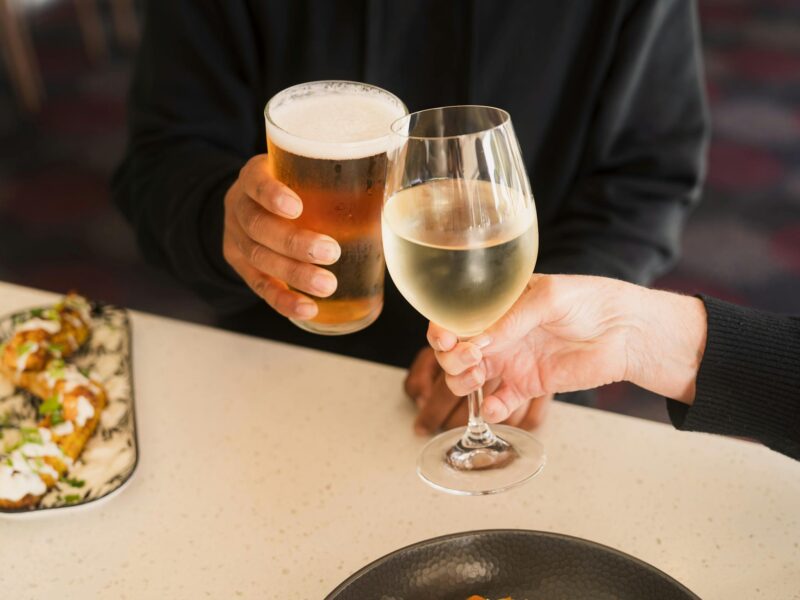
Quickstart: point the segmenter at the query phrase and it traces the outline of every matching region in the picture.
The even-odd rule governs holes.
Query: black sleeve
[[[704,93],[699,30],[694,2],[686,0],[637,1],[624,22],[585,144],[580,177],[576,180],[555,221],[541,231],[543,252],[536,270],[545,273],[577,273],[603,275],[645,284],[666,270],[677,258],[682,227],[689,210],[698,199],[705,168],[705,156],[709,127]]]
[[[669,400],[668,411],[674,426],[680,430],[697,431],[755,438],[767,446],[796,459],[800,459],[800,320],[740,307],[702,296],[708,316],[708,331],[706,347],[697,378],[695,400],[692,406]]]
[[[148,0],[144,2],[144,28],[129,99],[129,140],[125,158],[113,180],[114,201],[134,227],[147,260],[168,267],[179,280],[196,290],[220,310],[236,310],[256,301],[222,257],[223,197],[246,160],[266,145],[258,136],[262,128],[257,121],[264,99],[256,98],[259,59],[244,3],[224,0]]]

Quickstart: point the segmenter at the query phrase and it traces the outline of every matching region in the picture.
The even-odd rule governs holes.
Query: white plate
[[[110,305],[95,304],[92,311],[92,328],[89,340],[79,352],[67,360],[89,371],[93,378],[101,382],[106,390],[108,403],[102,414],[97,429],[79,458],[67,473],[68,479],[84,481],[83,487],[75,487],[62,480],[44,496],[37,507],[20,511],[0,508],[0,518],[23,518],[96,506],[100,500],[107,500],[121,490],[130,479],[138,464],[138,457],[131,359],[131,333],[127,311]],[[38,421],[34,398],[23,390],[17,389],[0,375],[0,422],[6,421],[11,426],[35,426]],[[0,318],[0,344],[11,336],[15,321],[29,318],[31,309]]]

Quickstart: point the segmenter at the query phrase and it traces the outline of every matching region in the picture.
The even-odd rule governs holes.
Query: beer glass
[[[390,148],[386,195],[382,219],[383,241],[388,270],[399,291],[421,314],[457,334],[462,341],[478,335],[506,313],[527,286],[538,255],[538,231],[535,207],[520,150],[508,112],[485,106],[454,106],[426,110],[402,117],[391,126],[396,139]],[[456,494],[480,495],[499,492],[528,480],[543,468],[545,457],[542,445],[531,435],[521,429],[500,425],[489,427],[480,414],[483,393],[479,390],[468,397],[469,419],[467,427],[446,432],[434,437],[419,455],[418,472],[424,481],[439,489]]]
[[[273,176],[296,192],[303,202],[303,212],[296,222],[300,227],[331,236],[341,246],[341,257],[334,265],[326,266],[338,279],[337,291],[328,298],[312,297],[320,309],[313,320],[292,320],[298,326],[316,334],[335,335],[351,333],[367,327],[379,316],[383,306],[384,262],[380,235],[380,215],[385,183],[386,155],[391,123],[407,113],[405,106],[397,97],[382,89],[362,83],[343,81],[318,81],[293,86],[275,95],[265,107],[268,153],[268,167]]]

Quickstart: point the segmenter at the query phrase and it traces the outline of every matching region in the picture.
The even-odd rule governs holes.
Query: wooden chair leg
[[[139,38],[139,31],[137,18],[134,6],[134,0],[111,0],[112,16],[116,35],[121,44],[127,48],[131,49],[137,46]]]
[[[7,64],[13,86],[20,102],[25,109],[31,112],[36,112],[41,108],[43,97],[43,87],[38,64],[34,53],[29,31],[24,17],[14,5],[14,0],[0,0],[0,45]]]
[[[75,0],[75,4],[78,20],[87,54],[90,60],[95,63],[105,61],[108,55],[108,51],[104,29],[96,0]]]

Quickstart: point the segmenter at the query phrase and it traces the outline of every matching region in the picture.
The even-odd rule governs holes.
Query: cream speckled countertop
[[[287,346],[134,312],[132,319],[140,463],[131,483],[120,495],[99,506],[30,520],[0,520],[0,595],[4,598],[272,598],[321,599],[345,577],[368,562],[409,543],[452,532],[488,528],[524,528],[561,532],[606,544],[643,559],[670,574],[705,599],[800,599],[800,463],[748,442],[674,431],[669,426],[557,403],[537,435],[548,449],[548,464],[542,475],[519,489],[493,497],[466,498],[439,494],[418,481],[414,470],[416,455],[424,442],[411,433],[412,409],[401,392],[401,370]],[[51,300],[53,295],[0,283],[0,314]]]

